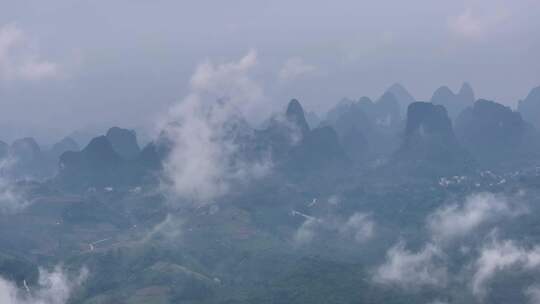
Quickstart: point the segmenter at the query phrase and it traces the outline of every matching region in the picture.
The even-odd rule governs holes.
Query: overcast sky
[[[238,60],[253,50],[258,56],[252,77],[260,83],[274,110],[284,106],[289,98],[298,98],[307,109],[323,112],[343,97],[358,98],[365,95],[376,99],[393,82],[400,82],[419,100],[429,99],[434,90],[444,84],[457,91],[464,80],[471,83],[478,96],[513,106],[540,82],[540,0],[499,1],[495,0],[461,1],[412,0],[408,1],[321,1],[307,0],[285,1],[130,0],[98,1],[56,0],[50,1],[0,0],[0,139],[10,141],[16,136],[35,136],[42,142],[54,141],[77,129],[100,128],[116,125],[132,128],[149,128],[164,111],[187,94],[190,78],[198,64],[208,61],[219,63]]]

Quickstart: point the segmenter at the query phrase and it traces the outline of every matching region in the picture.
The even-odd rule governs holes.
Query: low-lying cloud
[[[31,42],[26,33],[14,24],[8,24],[0,27],[0,80],[6,81],[25,80],[37,80],[59,76],[60,71],[60,64],[48,60],[42,59],[37,49]]]
[[[165,165],[165,172],[171,191],[181,198],[197,204],[205,204],[228,192],[232,184],[241,183],[265,175],[271,166],[270,160],[250,161],[243,158],[239,150],[238,137],[249,136],[252,131],[245,119],[264,107],[264,94],[261,86],[249,74],[257,63],[257,55],[253,50],[236,62],[217,64],[208,62],[198,66],[190,82],[191,92],[185,99],[170,110],[164,129],[168,138],[172,144],[172,149]]]
[[[75,277],[68,275],[59,265],[51,271],[40,268],[39,273],[39,278],[37,286],[30,287],[26,286],[26,289],[20,289],[12,282],[0,277],[0,303],[5,304],[63,304],[67,303],[76,288],[78,288],[86,279],[88,275],[88,271],[85,267]]]
[[[540,285],[536,284],[536,285],[529,286],[525,291],[525,295],[529,298],[529,303],[534,304],[540,304]]]
[[[26,198],[24,193],[19,189],[15,186],[14,181],[10,178],[9,173],[10,168],[15,164],[16,160],[10,157],[6,157],[8,158],[0,159],[0,214],[11,214],[19,212],[23,210],[30,205],[30,201]]]
[[[471,8],[467,8],[458,15],[450,17],[448,20],[448,26],[451,32],[454,34],[468,39],[479,38],[485,35],[496,28],[498,26],[504,21],[509,18],[510,13],[509,10],[501,6],[494,5],[494,6],[483,14],[480,14]]]
[[[278,76],[279,80],[283,82],[287,82],[292,81],[297,79],[317,72],[317,68],[313,65],[308,64],[301,58],[297,57],[293,57],[288,59],[280,70]]]
[[[485,223],[507,216],[514,216],[521,213],[523,210],[511,205],[505,197],[500,196],[490,193],[481,193],[468,196],[462,205],[454,204],[442,207],[429,216],[427,221],[427,225],[435,241],[448,241],[465,236]]]
[[[319,218],[312,217],[306,219],[296,231],[294,235],[294,241],[299,244],[306,244],[312,242],[317,236],[330,234],[339,236],[345,239],[361,243],[368,241],[373,238],[375,231],[375,222],[369,214],[357,212],[347,218],[343,218],[336,216],[327,216]]]
[[[445,286],[447,279],[447,269],[444,263],[444,256],[440,248],[433,244],[429,243],[424,246],[420,251],[414,252],[407,249],[404,242],[400,241],[394,246],[388,250],[385,262],[374,271],[373,280],[378,283],[396,285],[403,288],[410,289],[415,289],[427,286]]]
[[[178,241],[182,235],[184,222],[182,218],[176,216],[169,213],[162,222],[155,225],[142,239],[143,243],[154,240]]]
[[[311,242],[314,238],[316,234],[316,230],[318,229],[319,225],[320,224],[318,219],[314,218],[307,218],[296,231],[294,235],[294,241],[299,244],[306,244]]]
[[[480,251],[478,259],[474,262],[474,272],[471,285],[472,291],[475,296],[482,298],[486,295],[489,282],[496,274],[509,269],[530,270],[538,269],[540,265],[540,246],[536,246],[528,248],[517,245],[514,241],[510,240],[500,241],[494,238],[491,242],[484,246]]]
[[[368,214],[360,213],[354,213],[345,223],[338,228],[341,235],[349,237],[354,240],[358,242],[363,242],[368,240],[372,238],[374,234],[375,224],[374,222]]]
[[[385,262],[376,269],[373,276],[373,280],[378,283],[391,284],[407,289],[416,289],[426,286],[443,287],[447,285],[449,280],[453,280],[456,273],[450,274],[447,264],[447,256],[453,253],[445,253],[445,250],[462,250],[463,246],[447,246],[452,242],[460,240],[469,235],[478,234],[479,228],[506,217],[512,217],[522,214],[526,209],[522,206],[511,202],[506,197],[490,193],[479,193],[468,196],[462,204],[454,204],[443,206],[428,216],[426,220],[430,238],[422,248],[415,252],[407,249],[404,241],[400,241],[387,251]],[[500,242],[491,235],[490,242],[479,248],[469,248],[461,253],[470,265],[459,270],[471,269],[470,276],[466,281],[470,283],[472,294],[480,299],[484,297],[487,292],[487,286],[489,282],[498,272],[514,267],[529,270],[540,266],[540,248],[536,246],[529,249],[517,246],[513,241]]]

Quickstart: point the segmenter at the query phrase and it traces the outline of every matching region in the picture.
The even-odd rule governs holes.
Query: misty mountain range
[[[114,1],[2,1],[0,8],[0,304],[531,304],[540,304],[540,59],[540,0],[382,1],[173,1]]]
[[[540,109],[540,89],[536,88],[519,104],[518,112],[492,101],[480,99],[475,102],[473,88],[466,82],[456,94],[443,86],[435,91],[429,103],[415,101],[402,85],[394,84],[375,102],[367,97],[361,97],[358,101],[343,99],[322,118],[313,118],[315,125],[308,124],[307,115],[299,101],[292,99],[282,117],[272,117],[262,129],[256,129],[243,121],[230,130],[246,154],[239,157],[261,157],[266,154],[285,169],[288,165],[316,169],[336,161],[343,164],[348,163],[347,167],[391,166],[403,162],[424,163],[428,166],[444,165],[440,174],[455,170],[455,165],[467,163],[470,170],[484,168],[495,169],[520,162],[524,165],[537,160],[540,150],[537,126]],[[89,187],[121,182],[124,186],[137,184],[143,177],[155,174],[167,156],[167,135],[162,133],[160,138],[140,148],[134,131],[113,126],[104,136],[93,138],[89,144],[81,149],[78,143],[68,136],[47,150],[42,150],[34,139],[29,137],[16,140],[10,145],[0,141],[0,158],[16,160],[8,171],[16,178],[66,180]]]
[[[84,144],[67,137],[49,148],[41,148],[33,138],[23,138],[10,143],[0,143],[0,298],[10,304],[129,303],[518,303],[534,301],[540,280],[538,220],[540,189],[539,87],[532,90],[516,111],[497,102],[476,98],[471,86],[465,82],[457,94],[445,87],[437,89],[430,101],[416,101],[401,84],[394,84],[375,101],[367,97],[341,100],[321,118],[303,107],[300,100],[292,99],[280,113],[270,115],[261,127],[252,126],[233,99],[218,99],[203,105],[198,98],[184,100],[162,127],[158,137],[141,147],[134,131],[115,126]]]

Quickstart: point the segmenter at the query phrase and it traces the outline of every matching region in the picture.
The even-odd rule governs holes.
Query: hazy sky
[[[77,129],[118,125],[133,128],[149,127],[173,103],[183,99],[188,90],[189,80],[197,65],[205,61],[222,62],[237,60],[253,50],[258,54],[252,77],[260,83],[273,108],[282,107],[292,97],[298,98],[308,110],[325,111],[343,97],[358,98],[364,95],[376,98],[393,82],[400,82],[418,99],[427,100],[438,86],[445,85],[456,91],[464,80],[471,83],[477,96],[495,100],[512,106],[540,81],[540,0],[435,1],[431,0],[389,1],[316,1],[310,0],[274,1],[205,1],[128,0],[100,1],[55,0],[51,1],[0,0],[0,139],[11,141],[13,136],[34,135],[43,142],[57,139]]]

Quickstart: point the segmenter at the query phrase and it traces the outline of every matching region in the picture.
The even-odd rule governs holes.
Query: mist
[[[257,50],[259,65],[252,71],[266,89],[271,107],[276,111],[291,98],[298,98],[308,108],[319,113],[327,110],[344,97],[357,98],[365,95],[376,99],[395,81],[404,85],[417,100],[428,100],[435,89],[443,83],[456,91],[464,80],[474,85],[478,96],[513,106],[540,82],[540,67],[536,56],[540,49],[540,40],[534,32],[540,25],[537,17],[540,7],[537,1],[454,1],[450,3],[433,3],[429,1],[393,2],[342,1],[337,5],[307,1],[287,2],[234,1],[225,3],[160,1],[117,1],[107,4],[84,1],[75,2],[62,0],[51,3],[36,1],[20,1],[4,4],[0,15],[0,62],[1,138],[6,141],[25,136],[35,136],[40,143],[52,144],[77,129],[99,134],[114,124],[136,129],[141,134],[153,134],[155,120],[173,104],[189,93],[189,77],[198,64],[207,60],[226,62],[242,56],[250,49]]]
[[[540,48],[540,2],[536,0],[511,1],[464,0],[441,3],[426,0],[369,2],[365,1],[224,1],[121,0],[112,2],[23,0],[4,4],[0,12],[0,302],[11,304],[261,303],[322,304],[397,303],[472,304],[540,303]]]

